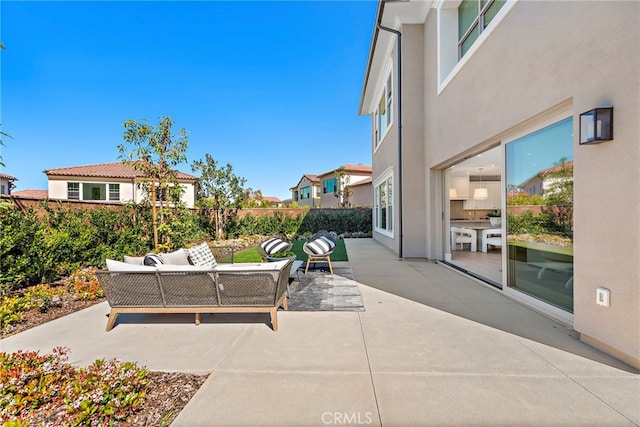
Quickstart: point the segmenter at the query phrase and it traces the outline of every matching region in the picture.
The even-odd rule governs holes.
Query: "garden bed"
[[[149,372],[148,377],[149,383],[146,389],[146,396],[143,405],[125,421],[118,421],[113,425],[127,426],[131,425],[160,426],[170,425],[171,421],[176,417],[205,381],[208,376],[181,373]],[[22,318],[17,322],[6,325],[0,332],[0,338],[4,338],[24,331],[91,306],[105,301],[105,297],[98,297],[88,300],[81,299],[62,284],[51,286],[52,291],[56,296],[44,306],[41,304],[20,312]],[[32,409],[21,419],[32,425],[71,425],[73,420],[69,419],[64,407],[43,407],[39,409]],[[28,288],[23,294],[29,293]],[[0,423],[4,421],[0,416]],[[0,406],[0,412],[4,409]]]

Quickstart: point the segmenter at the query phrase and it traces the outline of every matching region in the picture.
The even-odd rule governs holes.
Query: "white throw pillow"
[[[145,257],[144,256],[140,257],[126,256],[125,254],[124,258],[124,262],[130,264],[139,265],[143,265],[143,262]]]
[[[190,265],[189,259],[186,249],[179,249],[173,252],[167,253],[158,254],[162,260],[164,264],[179,265]]]
[[[191,261],[193,265],[202,266],[213,268],[217,265],[217,263],[213,254],[207,243],[206,242],[188,249],[187,250]]]

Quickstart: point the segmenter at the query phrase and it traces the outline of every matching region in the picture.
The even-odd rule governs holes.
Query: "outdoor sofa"
[[[106,330],[112,330],[119,313],[195,313],[195,325],[200,324],[200,313],[220,313],[269,312],[273,331],[278,330],[277,313],[279,307],[288,310],[286,294],[292,260],[286,259],[278,262],[201,265],[191,265],[191,257],[177,252],[155,256],[175,263],[160,262],[155,265],[143,265],[145,257],[125,257],[126,263],[107,259],[107,270],[98,271],[97,276],[111,308]]]

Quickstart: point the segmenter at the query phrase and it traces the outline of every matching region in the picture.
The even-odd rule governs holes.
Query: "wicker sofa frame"
[[[105,331],[111,331],[120,313],[195,313],[195,324],[200,325],[200,313],[228,313],[261,312],[269,313],[273,332],[278,330],[277,312],[279,308],[288,309],[286,293],[292,261],[288,261],[278,268],[268,267],[262,270],[253,263],[222,265],[210,270],[190,271],[148,271],[143,272],[133,271],[117,272],[102,270],[96,274],[111,308]]]

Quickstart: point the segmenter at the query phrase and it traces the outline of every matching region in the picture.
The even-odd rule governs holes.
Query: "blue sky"
[[[377,1],[230,2],[216,1],[180,2],[54,2],[1,2],[1,39],[7,49],[1,52],[1,130],[11,135],[1,153],[5,167],[0,170],[18,178],[16,190],[47,189],[45,169],[118,161],[117,145],[122,143],[123,121],[146,119],[154,125],[166,114],[175,120],[175,130],[185,128],[189,134],[188,162],[178,169],[191,174],[190,164],[209,153],[222,164],[231,163],[236,174],[247,179],[247,186],[261,190],[265,196],[290,197],[289,187],[294,186],[304,173],[322,173],[348,163],[371,164],[370,119],[357,114],[367,57],[377,6]]]

